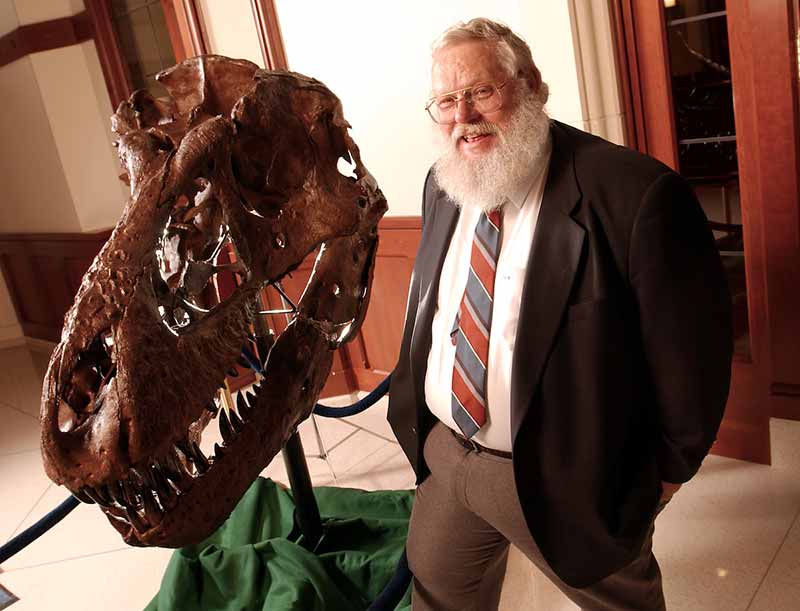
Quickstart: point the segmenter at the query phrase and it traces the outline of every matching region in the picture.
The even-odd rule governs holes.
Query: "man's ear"
[[[538,69],[534,68],[520,70],[518,77],[524,79],[530,88],[532,93],[538,93],[542,83],[541,75]]]

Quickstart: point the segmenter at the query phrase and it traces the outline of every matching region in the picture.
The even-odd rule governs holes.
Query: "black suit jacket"
[[[529,529],[550,566],[568,585],[586,587],[633,561],[649,529],[661,492],[661,480],[682,483],[694,476],[715,438],[728,395],[732,349],[730,298],[719,255],[702,209],[686,182],[662,163],[560,123],[552,121],[553,154],[526,272],[511,379],[511,418],[515,480]],[[421,453],[425,438],[435,421],[425,404],[424,383],[441,268],[459,212],[429,174],[424,191],[422,237],[413,272],[400,355],[390,388],[389,421],[420,482],[429,473]]]

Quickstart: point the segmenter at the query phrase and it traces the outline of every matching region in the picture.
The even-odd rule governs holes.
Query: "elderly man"
[[[730,300],[717,250],[702,209],[685,181],[661,163],[547,118],[543,108],[549,94],[525,42],[500,23],[478,18],[447,30],[433,48],[432,95],[426,107],[441,138],[441,155],[426,179],[423,203],[423,231],[410,289],[401,353],[390,390],[389,422],[419,478],[407,548],[414,577],[414,609],[488,609],[496,605],[508,543],[513,543],[574,602],[585,609],[665,609],[659,569],[651,549],[654,519],[680,485],[694,476],[715,438],[727,398],[731,356]]]

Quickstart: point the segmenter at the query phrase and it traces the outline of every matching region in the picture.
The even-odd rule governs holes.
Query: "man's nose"
[[[463,97],[456,101],[455,123],[467,123],[474,122],[480,115],[475,108],[472,100],[465,97]]]

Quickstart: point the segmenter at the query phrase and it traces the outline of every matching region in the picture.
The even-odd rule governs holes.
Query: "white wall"
[[[120,173],[110,138],[110,123],[111,105],[105,88],[97,97],[86,53],[94,50],[94,42],[88,41],[82,44],[36,53],[29,56],[39,87],[72,201],[82,231],[87,232],[112,227],[117,223],[128,194],[127,187],[117,178]]]
[[[264,68],[264,63],[253,13],[250,0],[199,0],[198,5],[201,13],[210,53],[223,55],[237,59],[246,59]]]
[[[580,127],[583,123],[567,4],[562,2],[527,2],[523,0],[468,0],[384,2],[357,0],[341,3],[318,0],[277,0],[276,4],[290,69],[321,79],[340,99],[365,163],[377,179],[389,202],[389,215],[419,215],[422,182],[435,155],[431,137],[431,123],[423,107],[429,93],[430,44],[444,29],[457,21],[482,16],[505,22],[528,42],[551,92],[551,102],[547,105],[551,116]]]

